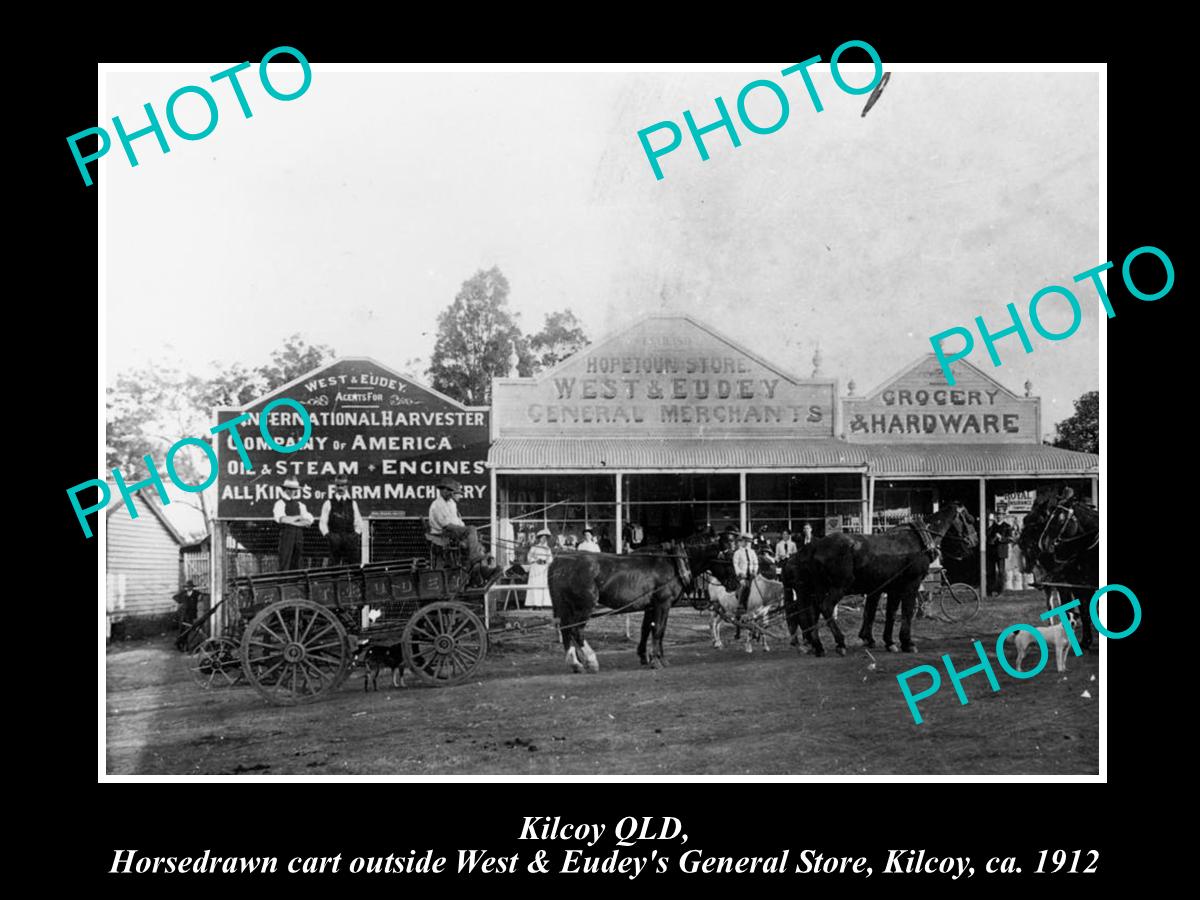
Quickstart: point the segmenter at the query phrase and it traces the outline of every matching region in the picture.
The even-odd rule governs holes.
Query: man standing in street
[[[193,580],[188,578],[180,591],[172,597],[178,608],[178,628],[179,638],[176,645],[180,650],[184,649],[182,642],[184,632],[194,624],[198,618],[200,601],[203,595],[197,588]]]
[[[276,501],[273,512],[273,519],[281,525],[278,555],[278,571],[302,568],[302,562],[304,530],[315,521],[300,499],[302,489],[296,477],[288,477],[284,483],[284,497]]]
[[[738,611],[743,614],[747,609],[750,592],[759,569],[759,562],[758,555],[752,546],[753,536],[748,533],[742,533],[738,539],[738,549],[734,552],[733,559],[734,573],[740,584]]]
[[[355,501],[349,498],[348,477],[340,474],[335,481],[330,498],[323,503],[319,523],[320,532],[327,538],[329,549],[329,566],[361,564],[360,538],[365,525]]]
[[[998,522],[995,513],[989,513],[987,531],[987,560],[988,582],[987,589],[989,595],[999,595],[1004,591],[1006,584],[1006,562],[1010,544],[1013,542],[1012,526],[1002,520]]]
[[[476,527],[465,525],[458,513],[455,497],[461,494],[461,485],[453,479],[445,478],[437,484],[438,497],[432,502],[429,511],[430,534],[436,537],[445,534],[451,536],[468,551],[468,568],[483,560],[485,555],[479,542]]]

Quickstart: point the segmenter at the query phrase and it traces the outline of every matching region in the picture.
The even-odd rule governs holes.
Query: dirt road
[[[598,675],[570,674],[547,629],[519,640],[504,636],[495,644],[477,681],[449,688],[392,688],[385,674],[378,692],[365,693],[359,672],[329,698],[301,707],[272,708],[247,686],[204,693],[194,685],[168,639],[114,646],[107,653],[107,769],[110,774],[498,774],[531,775],[657,774],[1094,774],[1098,772],[1099,656],[1068,657],[1065,676],[1049,666],[1029,681],[1016,682],[996,667],[1002,690],[992,693],[983,674],[964,682],[971,703],[961,706],[944,674],[942,692],[920,705],[926,723],[915,726],[896,682],[896,674],[920,663],[940,665],[940,654],[949,653],[962,669],[975,663],[970,641],[980,638],[991,653],[997,632],[1014,622],[1036,620],[1041,595],[1029,592],[986,601],[979,617],[964,626],[919,619],[913,630],[920,649],[916,654],[875,653],[876,667],[852,637],[849,656],[813,658],[778,643],[771,652],[747,654],[728,639],[724,651],[712,648],[705,615],[686,608],[672,611],[666,644],[669,667],[657,671],[641,668],[619,617],[595,621],[588,632],[603,669]],[[848,634],[857,629],[857,615],[841,617]]]

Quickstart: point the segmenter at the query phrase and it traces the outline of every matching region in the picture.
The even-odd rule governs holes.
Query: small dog
[[[1065,672],[1065,663],[1070,641],[1065,632],[1064,626],[1061,621],[1055,624],[1036,628],[1050,648],[1054,648],[1056,663],[1057,672]],[[1017,631],[1014,637],[1017,654],[1016,667],[1017,671],[1023,671],[1022,664],[1029,647],[1036,640],[1030,632],[1024,631]],[[1075,611],[1071,610],[1067,614],[1069,626],[1074,630],[1078,620]]]
[[[392,684],[395,688],[403,687],[404,662],[401,644],[377,645],[366,642],[359,645],[354,654],[354,665],[362,665],[364,669],[364,691],[369,691],[372,686],[378,691],[377,681],[380,670],[387,667],[391,670]]]

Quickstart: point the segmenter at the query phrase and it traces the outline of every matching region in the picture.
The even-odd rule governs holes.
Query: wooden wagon
[[[203,687],[229,686],[245,680],[272,704],[289,705],[311,702],[338,688],[349,676],[355,652],[364,641],[386,644],[401,642],[406,665],[421,681],[438,686],[457,684],[474,676],[487,654],[487,634],[483,616],[486,588],[468,586],[467,571],[456,564],[436,569],[429,559],[415,558],[356,566],[288,571],[230,578],[223,601],[238,607],[233,627],[226,635],[204,639],[190,650],[190,674]]]

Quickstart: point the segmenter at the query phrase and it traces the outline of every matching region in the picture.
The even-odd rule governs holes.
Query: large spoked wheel
[[[974,587],[965,583],[955,583],[942,586],[939,597],[942,614],[952,622],[965,622],[973,618],[980,610],[980,595]]]
[[[464,604],[442,600],[419,609],[410,620],[402,636],[402,646],[406,664],[421,680],[433,685],[442,686],[457,684],[472,677],[482,664],[487,652],[487,634],[482,621]]]
[[[188,664],[189,674],[198,686],[206,690],[233,686],[241,680],[243,674],[238,643],[231,638],[207,638],[190,653]]]
[[[331,610],[310,600],[288,600],[271,604],[257,614],[247,628],[242,640],[241,653],[242,666],[245,677],[260,694],[273,704],[290,705],[312,702],[340,685],[348,673],[350,656],[346,629]]]

